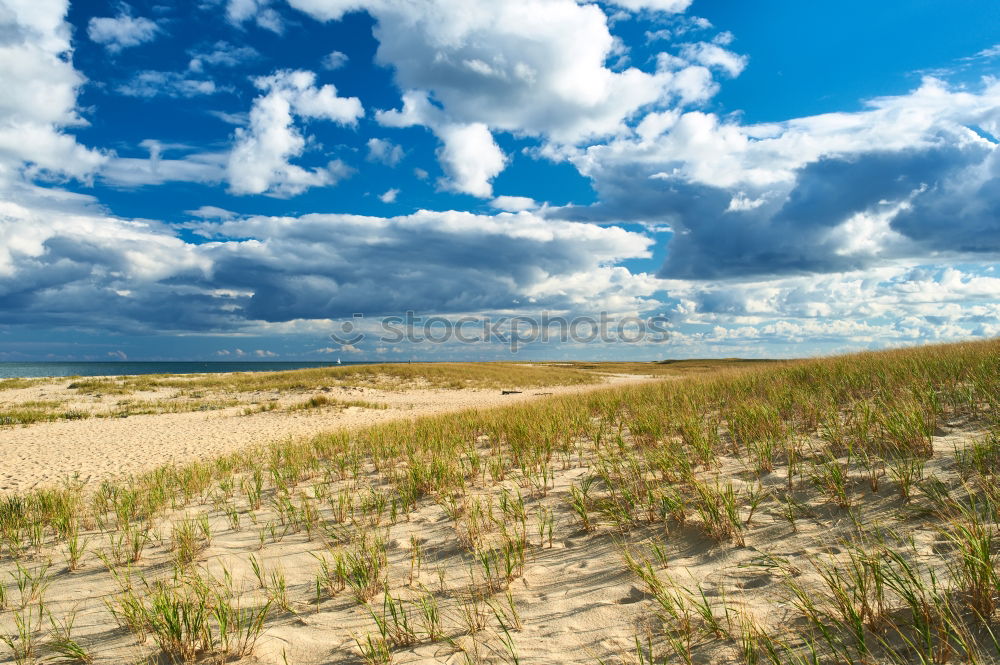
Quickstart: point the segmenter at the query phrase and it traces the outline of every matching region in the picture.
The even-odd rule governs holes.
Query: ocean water
[[[0,362],[0,378],[64,377],[69,376],[114,376],[152,374],[178,374],[275,371],[306,368],[335,366],[336,362],[271,362],[267,361],[193,362],[139,362],[123,361],[105,362]],[[343,362],[343,365],[366,364],[372,363]]]

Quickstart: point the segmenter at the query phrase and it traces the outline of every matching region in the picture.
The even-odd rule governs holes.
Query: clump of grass
[[[34,568],[29,568],[18,562],[14,572],[9,573],[13,579],[19,594],[17,609],[23,610],[32,604],[41,604],[45,593],[52,581],[49,574],[50,564],[46,563]]]
[[[572,485],[570,489],[569,505],[576,514],[580,521],[582,528],[586,531],[592,531],[595,526],[591,518],[590,505],[590,500],[585,489]]]
[[[363,640],[357,637],[354,638],[360,652],[362,658],[366,665],[385,665],[393,662],[393,656],[389,642],[385,637],[367,634]]]
[[[406,647],[415,644],[419,641],[415,623],[408,607],[401,599],[393,597],[387,590],[383,597],[382,612],[378,612],[369,606],[369,614],[376,623],[382,639],[396,647]]]
[[[4,643],[10,652],[14,662],[18,665],[33,665],[36,661],[41,649],[39,637],[43,621],[44,610],[42,604],[32,607],[13,610],[10,615],[14,625],[14,633],[0,635],[0,642]]]
[[[344,409],[354,407],[373,409],[387,409],[387,404],[361,400],[339,400],[331,398],[325,395],[315,395],[304,401],[287,406],[286,411],[298,411],[316,409],[327,407],[334,407]]]
[[[418,610],[427,639],[433,642],[442,639],[444,636],[441,613],[435,596],[431,593],[426,593],[418,598],[416,602]]]
[[[81,538],[78,522],[72,521],[64,528],[65,546],[67,557],[67,566],[69,571],[75,571],[79,569],[89,541],[86,537]]]
[[[317,605],[323,596],[335,597],[346,588],[347,575],[346,564],[343,558],[335,555],[329,559],[325,556],[312,553],[319,563],[319,569],[315,576],[315,584]]]
[[[37,379],[21,378],[9,378],[5,379],[0,379],[0,391],[13,390],[26,388],[41,384],[49,380],[42,378]]]
[[[478,566],[481,582],[489,592],[493,593],[507,589],[511,582],[523,574],[525,562],[525,548],[520,542],[508,540],[498,547],[484,547],[474,550],[474,558]]]
[[[990,477],[1000,473],[1000,429],[994,428],[985,435],[977,438],[968,447],[956,450],[955,457],[957,463],[965,475],[976,474],[981,477]]]
[[[117,617],[125,617],[123,624],[144,636],[148,631],[166,657],[188,662],[209,657],[221,662],[238,659],[251,653],[264,627],[271,605],[270,601],[261,606],[247,607],[234,599],[236,595],[229,584],[193,571],[177,573],[172,580],[145,584],[141,596],[134,589],[125,589],[112,608]]]
[[[137,563],[142,557],[145,548],[151,539],[150,526],[136,523],[125,522],[119,530],[108,535],[108,551],[98,553],[108,567]],[[72,549],[72,538],[67,544],[70,549],[70,559],[73,560],[74,556]],[[82,551],[77,546],[77,554],[82,557]],[[188,552],[179,553],[186,557]]]
[[[186,518],[172,525],[171,547],[174,552],[175,560],[180,566],[185,566],[194,562],[200,553],[211,545],[211,529],[206,514],[196,518]]]
[[[694,487],[699,497],[695,507],[702,519],[702,526],[708,536],[716,540],[722,541],[731,540],[741,547],[745,544],[744,531],[746,526],[740,516],[738,496],[731,483],[724,485],[711,485],[705,482],[696,481]]]
[[[97,414],[102,416],[114,418],[124,418],[140,415],[154,415],[172,413],[181,413],[220,410],[239,405],[241,401],[234,399],[196,400],[178,400],[172,399],[150,400],[120,400],[110,412]]]
[[[341,582],[350,587],[357,601],[364,604],[386,588],[387,561],[386,550],[386,542],[384,536],[377,533],[362,532],[360,538],[353,544],[338,553],[334,570],[338,577],[337,584]]]
[[[48,638],[45,643],[45,648],[53,654],[52,660],[61,663],[77,663],[90,664],[95,660],[91,652],[72,636],[75,617],[75,610],[61,620],[49,613],[49,621],[51,627]]]
[[[61,415],[46,409],[18,407],[19,408],[8,408],[0,410],[0,427],[7,426],[28,425],[43,422],[52,422],[60,419]]]
[[[286,578],[284,572],[281,568],[266,569],[256,557],[251,555],[249,560],[252,570],[260,588],[266,592],[270,602],[276,605],[286,612],[294,613],[289,598]]]
[[[851,492],[849,474],[849,460],[845,461],[835,456],[832,451],[827,451],[827,453],[812,463],[810,476],[813,483],[826,497],[830,501],[843,508],[848,508],[852,505],[853,496]]]

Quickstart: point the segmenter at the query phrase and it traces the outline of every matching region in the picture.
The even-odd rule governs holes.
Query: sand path
[[[542,399],[547,395],[561,395],[585,392],[610,386],[651,381],[652,377],[629,375],[609,375],[602,384],[524,389],[520,394],[504,395],[498,390],[421,389],[401,391],[386,391],[369,388],[335,389],[328,394],[336,399],[369,401],[386,404],[387,409],[347,408],[326,408],[295,412],[266,412],[243,416],[244,406],[215,411],[131,416],[127,418],[93,418],[85,420],[61,421],[0,429],[0,492],[20,492],[57,483],[76,474],[89,483],[146,470],[165,464],[211,458],[246,447],[299,438],[330,430],[361,427],[383,422],[473,408],[488,408]],[[43,386],[30,391],[46,390]]]

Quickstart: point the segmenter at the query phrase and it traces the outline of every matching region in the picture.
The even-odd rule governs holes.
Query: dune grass
[[[36,617],[50,581],[63,579],[43,562],[65,556],[69,567],[93,565],[98,552],[118,588],[108,615],[144,650],[183,660],[223,659],[248,654],[270,626],[304,612],[334,612],[368,628],[353,635],[351,655],[366,662],[389,663],[423,644],[442,642],[484,662],[518,662],[531,637],[522,627],[531,608],[519,605],[512,591],[528,569],[544,560],[551,571],[553,536],[585,540],[588,550],[618,549],[617,567],[635,579],[646,618],[632,648],[568,655],[574,662],[873,663],[1000,663],[1000,557],[997,553],[1000,497],[1000,341],[992,341],[740,367],[712,374],[549,399],[502,408],[396,422],[252,450],[90,487],[77,483],[0,499],[0,562],[16,585],[5,590],[9,629],[25,635],[8,643],[12,654],[30,644],[41,654],[56,637]],[[227,567],[220,575],[207,572],[213,542],[229,533],[255,545],[244,587]],[[295,584],[262,557],[289,540],[313,547],[316,583]],[[429,509],[451,526],[452,547],[426,551],[406,525],[413,514]],[[740,563],[707,586],[697,575],[727,558]],[[82,533],[94,555],[71,554]],[[412,534],[405,560],[397,554],[402,533]]]
[[[0,407],[0,427],[19,425],[28,425],[43,422],[53,422],[59,420],[78,420],[90,417],[90,413],[82,410],[65,408],[65,404],[53,401],[51,405],[42,405],[27,403],[21,404],[15,407]]]
[[[280,410],[286,412],[305,411],[328,407],[342,409],[353,407],[372,409],[386,409],[386,404],[365,400],[341,400],[319,394],[302,401],[281,407],[276,401],[252,404],[233,398],[193,399],[179,397],[149,400],[135,399],[119,399],[106,407],[100,407],[88,409],[68,408],[68,400],[29,401],[20,403],[15,407],[0,407],[0,427],[92,418],[127,418],[133,416],[215,411],[244,405],[243,416]]]
[[[362,365],[302,369],[277,372],[250,372],[226,374],[177,375],[142,375],[113,378],[77,379],[70,384],[71,388],[82,393],[127,394],[167,387],[189,390],[209,390],[222,392],[305,391],[342,386],[361,386],[388,389],[398,389],[410,387],[447,388],[524,388],[558,385],[582,385],[598,382],[598,378],[579,370],[554,367],[536,367],[514,363],[415,363]]]
[[[31,387],[45,382],[48,379],[22,378],[9,378],[5,379],[0,379],[0,391],[12,390]]]
[[[243,405],[245,415],[276,410],[278,405],[269,403],[259,404],[254,396],[260,393],[282,394],[326,391],[336,387],[357,387],[399,390],[414,388],[463,389],[517,389],[561,385],[584,385],[601,382],[601,377],[580,370],[552,367],[536,367],[514,363],[424,363],[420,364],[392,364],[303,369],[278,372],[253,372],[226,374],[173,375],[133,375],[118,377],[74,378],[68,385],[68,389],[93,397],[122,397],[111,404],[96,404],[83,408],[69,408],[70,399],[25,401],[5,406],[0,404],[0,427],[96,417],[122,418],[131,416],[218,410]],[[319,393],[300,402],[282,407],[281,411],[297,411],[328,406],[382,409],[384,404],[362,400],[338,400]],[[137,398],[136,393],[151,393],[168,390],[168,396],[153,395],[146,399]],[[14,379],[12,386],[29,387],[33,382]]]
[[[49,400],[18,403],[8,407],[0,407],[0,426],[21,425],[89,417],[110,417],[217,410],[239,405],[241,401],[233,396],[265,392],[272,393],[308,392],[340,387],[363,387],[396,390],[412,388],[439,388],[452,389],[475,388],[525,388],[560,385],[584,385],[599,382],[601,378],[582,371],[562,368],[535,367],[513,363],[424,363],[371,365],[304,369],[278,372],[251,372],[227,374],[171,375],[133,375],[118,377],[73,378],[68,388],[84,395],[124,397],[108,409],[97,408],[86,410],[66,408],[68,400]],[[344,407],[384,408],[384,405],[358,400],[337,400],[321,395],[315,395],[306,400],[282,409],[288,411],[300,410],[335,404]],[[158,391],[163,389],[175,391],[170,398],[130,399],[137,393]],[[28,387],[42,381],[11,379],[8,387]],[[247,413],[274,410],[268,405],[248,409]]]
[[[103,409],[70,408],[68,400],[42,400],[21,402],[13,406],[0,406],[0,427],[7,426],[26,425],[64,420],[80,420],[90,418],[125,418],[130,416],[217,410],[239,405],[241,401],[233,399],[192,400],[188,399],[167,399],[147,400],[121,399]]]
[[[325,408],[329,407],[341,409],[345,409],[353,407],[371,409],[384,409],[388,407],[383,403],[374,402],[365,400],[344,400],[327,397],[326,395],[315,395],[303,401],[292,404],[285,407],[284,411],[306,411]]]
[[[608,361],[592,362],[578,361],[543,363],[547,366],[610,374],[629,374],[659,376],[680,376],[713,372],[722,370],[757,367],[779,363],[790,363],[798,361],[763,359],[722,358],[724,359],[678,359],[640,362],[628,361]]]

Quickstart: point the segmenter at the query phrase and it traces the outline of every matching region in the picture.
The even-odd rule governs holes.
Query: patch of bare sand
[[[209,459],[243,448],[305,437],[329,430],[361,427],[389,421],[458,411],[471,408],[489,408],[540,399],[547,395],[574,394],[610,386],[651,381],[651,377],[628,375],[607,375],[603,384],[528,388],[517,394],[502,395],[500,390],[464,389],[423,389],[392,391],[369,388],[334,388],[322,394],[336,400],[369,402],[386,405],[386,409],[325,407],[298,411],[272,411],[243,415],[250,403],[219,410],[59,421],[0,429],[0,492],[19,492],[58,483],[72,476],[91,482],[144,471],[169,463],[182,463],[200,459]],[[35,400],[74,398],[68,408],[103,408],[122,396],[107,396],[86,400],[56,382],[3,393],[3,400],[9,407]],[[276,394],[263,397],[263,403],[274,400],[280,408],[304,401],[313,393]],[[174,391],[167,389],[142,394],[141,400],[164,399]]]

